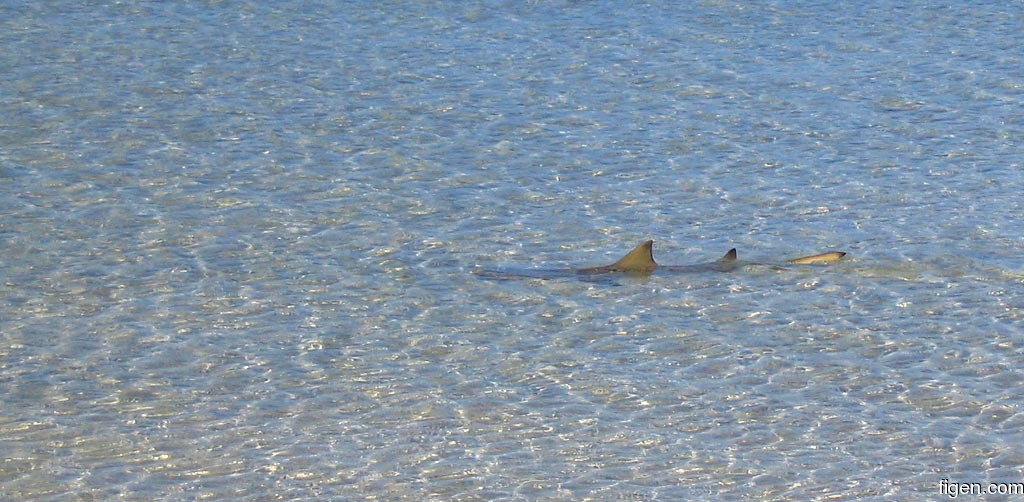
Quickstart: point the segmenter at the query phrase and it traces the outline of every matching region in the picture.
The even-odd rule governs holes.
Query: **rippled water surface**
[[[601,500],[940,498],[941,482],[1024,482],[1024,268],[1021,264],[1024,10],[1017,3],[943,5],[886,1],[841,7],[819,2],[685,2],[679,5],[597,1],[447,2],[41,2],[0,6],[0,388],[0,499],[134,499]],[[554,269],[609,263],[650,237],[659,263],[675,265],[712,261],[734,246],[751,263],[731,272],[662,273],[606,279],[494,277],[480,271]],[[827,250],[847,250],[849,258],[833,266],[775,267],[763,264]]]

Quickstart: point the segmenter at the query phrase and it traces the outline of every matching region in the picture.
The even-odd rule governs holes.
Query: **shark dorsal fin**
[[[647,240],[636,247],[624,256],[608,267],[611,270],[625,272],[650,272],[654,270],[657,265],[653,258],[653,240]]]
[[[734,248],[732,248],[724,255],[718,260],[721,262],[731,262],[737,260],[737,250]]]

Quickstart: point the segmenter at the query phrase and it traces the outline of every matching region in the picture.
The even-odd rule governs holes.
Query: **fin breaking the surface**
[[[824,253],[787,260],[789,263],[798,264],[829,264],[837,262],[847,254],[844,252],[828,252]]]
[[[721,259],[720,257],[719,262],[731,262],[737,260],[737,251],[735,248],[731,248]]]
[[[654,270],[657,265],[653,258],[653,240],[647,240],[632,250],[623,257],[611,265],[612,270],[630,272],[648,272]]]
[[[653,240],[647,240],[632,250],[617,261],[609,265],[579,269],[578,272],[587,273],[616,272],[647,273],[651,273],[657,266],[653,258]]]

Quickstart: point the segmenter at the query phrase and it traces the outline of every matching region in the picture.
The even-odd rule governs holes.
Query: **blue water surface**
[[[686,500],[719,498],[783,500],[938,499],[949,482],[1024,483],[1024,268],[1021,264],[1024,9],[1018,3],[637,2],[533,0],[464,2],[31,2],[0,5],[0,397],[0,499]],[[676,266],[713,260],[734,246],[751,263],[736,270],[581,281],[573,276],[496,278],[480,271],[557,269],[610,263],[645,239],[654,239],[657,262]],[[850,253],[832,266],[775,267],[785,258],[831,250]]]

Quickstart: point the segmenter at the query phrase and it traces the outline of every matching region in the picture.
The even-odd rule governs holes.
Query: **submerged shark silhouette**
[[[515,273],[511,272],[481,271],[483,275],[494,278],[526,277],[531,278],[548,278],[570,274],[580,276],[591,276],[601,274],[619,273],[633,275],[648,275],[657,270],[673,272],[702,272],[711,271],[728,272],[740,266],[735,248],[731,249],[717,261],[692,265],[658,265],[653,258],[653,240],[646,240],[614,263],[607,265],[572,269],[550,270],[539,270]],[[786,260],[786,263],[800,265],[831,264],[837,262],[847,254],[843,252],[827,252]]]
[[[711,270],[726,271],[734,269],[738,265],[736,248],[731,249],[717,261],[707,264],[680,266],[660,266],[653,260],[653,240],[647,240],[635,248],[617,261],[609,265],[577,269],[578,273],[599,273],[614,272],[649,273],[657,269],[673,271],[694,271]],[[786,260],[792,264],[826,264],[835,263],[845,256],[846,252],[829,252],[802,257]]]

